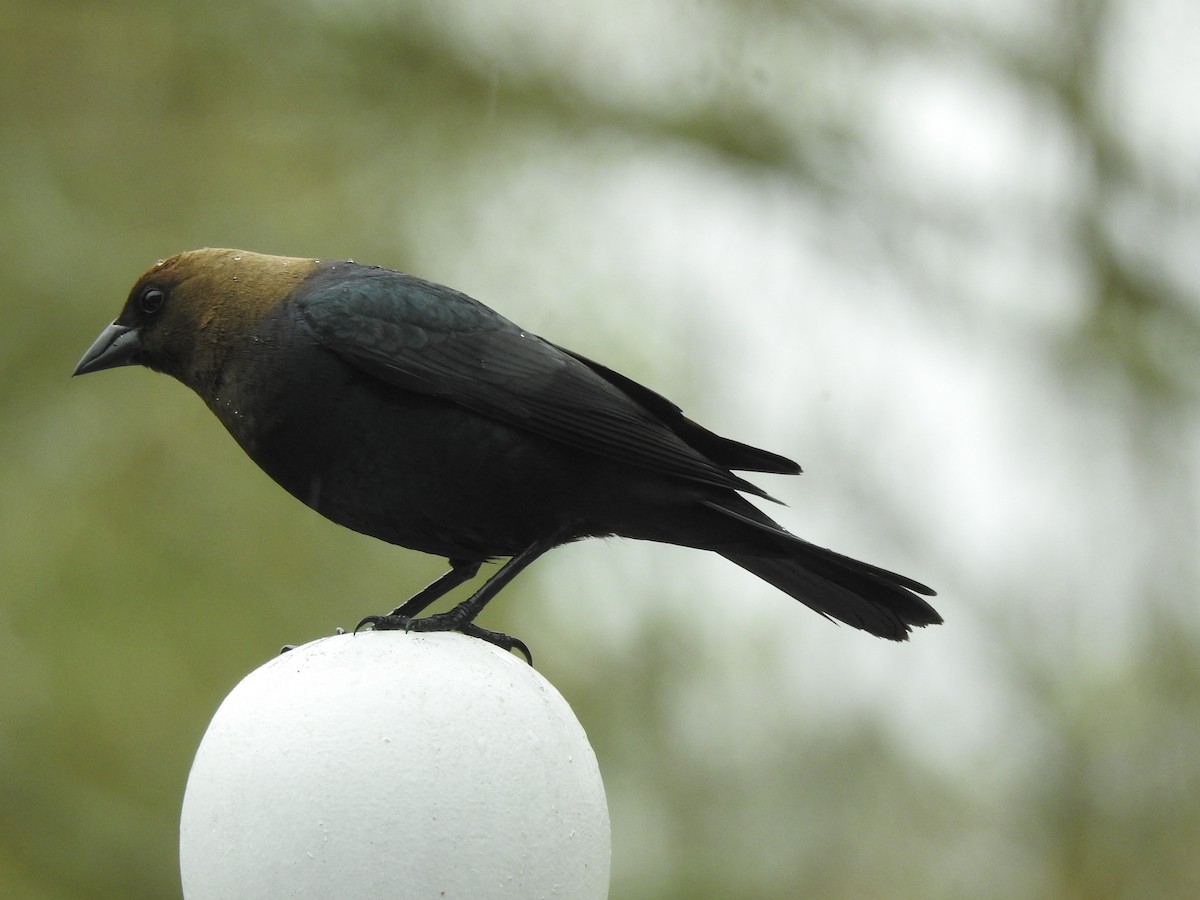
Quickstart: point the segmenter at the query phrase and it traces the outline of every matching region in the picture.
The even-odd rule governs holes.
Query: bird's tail
[[[823,615],[884,638],[897,641],[906,640],[913,626],[920,627],[942,623],[942,617],[921,595],[932,596],[937,593],[925,585],[907,577],[854,559],[810,543],[786,531],[754,507],[739,498],[735,509],[731,503],[705,502],[710,509],[743,522],[770,539],[769,555],[759,555],[738,549],[717,549],[723,556]]]
[[[784,557],[765,557],[725,553],[726,558],[778,588],[823,615],[884,638],[900,641],[907,639],[912,627],[942,623],[942,617],[918,594],[935,595],[932,589],[899,575],[810,544],[799,546],[792,555]]]

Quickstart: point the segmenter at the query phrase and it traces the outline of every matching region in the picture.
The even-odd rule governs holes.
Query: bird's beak
[[[136,356],[141,347],[139,330],[135,327],[120,325],[115,322],[103,330],[84,355],[74,370],[73,375],[85,374],[115,367],[137,364]]]

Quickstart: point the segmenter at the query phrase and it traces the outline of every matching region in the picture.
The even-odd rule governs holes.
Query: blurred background
[[[614,831],[613,898],[1200,897],[1200,631],[1197,559],[1200,361],[1200,6],[1189,0],[612,0],[602,3],[341,0],[176,2],[0,0],[0,485],[0,896],[26,898],[176,897],[178,812],[190,761],[215,707],[240,678],[279,650],[387,610],[441,572],[444,563],[341,530],[295,502],[256,469],[195,397],[167,377],[129,368],[72,381],[69,372],[142,271],[160,258],[203,245],[381,263],[461,288],[538,333],[643,380],[715,430],[799,459],[806,475],[756,479],[790,506],[773,512],[802,536],[933,584],[946,623],[897,646],[827,622],[714,556],[620,540],[572,545],[541,561],[489,608],[483,623],[522,636],[590,733],[607,785]]]

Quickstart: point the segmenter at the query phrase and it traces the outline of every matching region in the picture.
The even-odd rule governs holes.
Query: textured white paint
[[[516,897],[606,898],[611,836],[605,796],[596,760],[580,724],[561,695],[524,660],[462,634],[363,633],[325,638],[289,651],[245,677],[220,706],[201,744],[188,781],[181,819],[181,873],[187,900],[246,898],[444,898]]]

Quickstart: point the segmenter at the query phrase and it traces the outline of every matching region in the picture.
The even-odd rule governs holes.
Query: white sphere
[[[222,703],[203,738],[189,777],[182,809],[180,851],[183,891],[187,900],[322,898],[604,898],[608,891],[611,837],[607,806],[597,762],[582,728],[562,696],[524,660],[477,639],[454,633],[363,632],[325,638],[286,652],[248,675]]]

